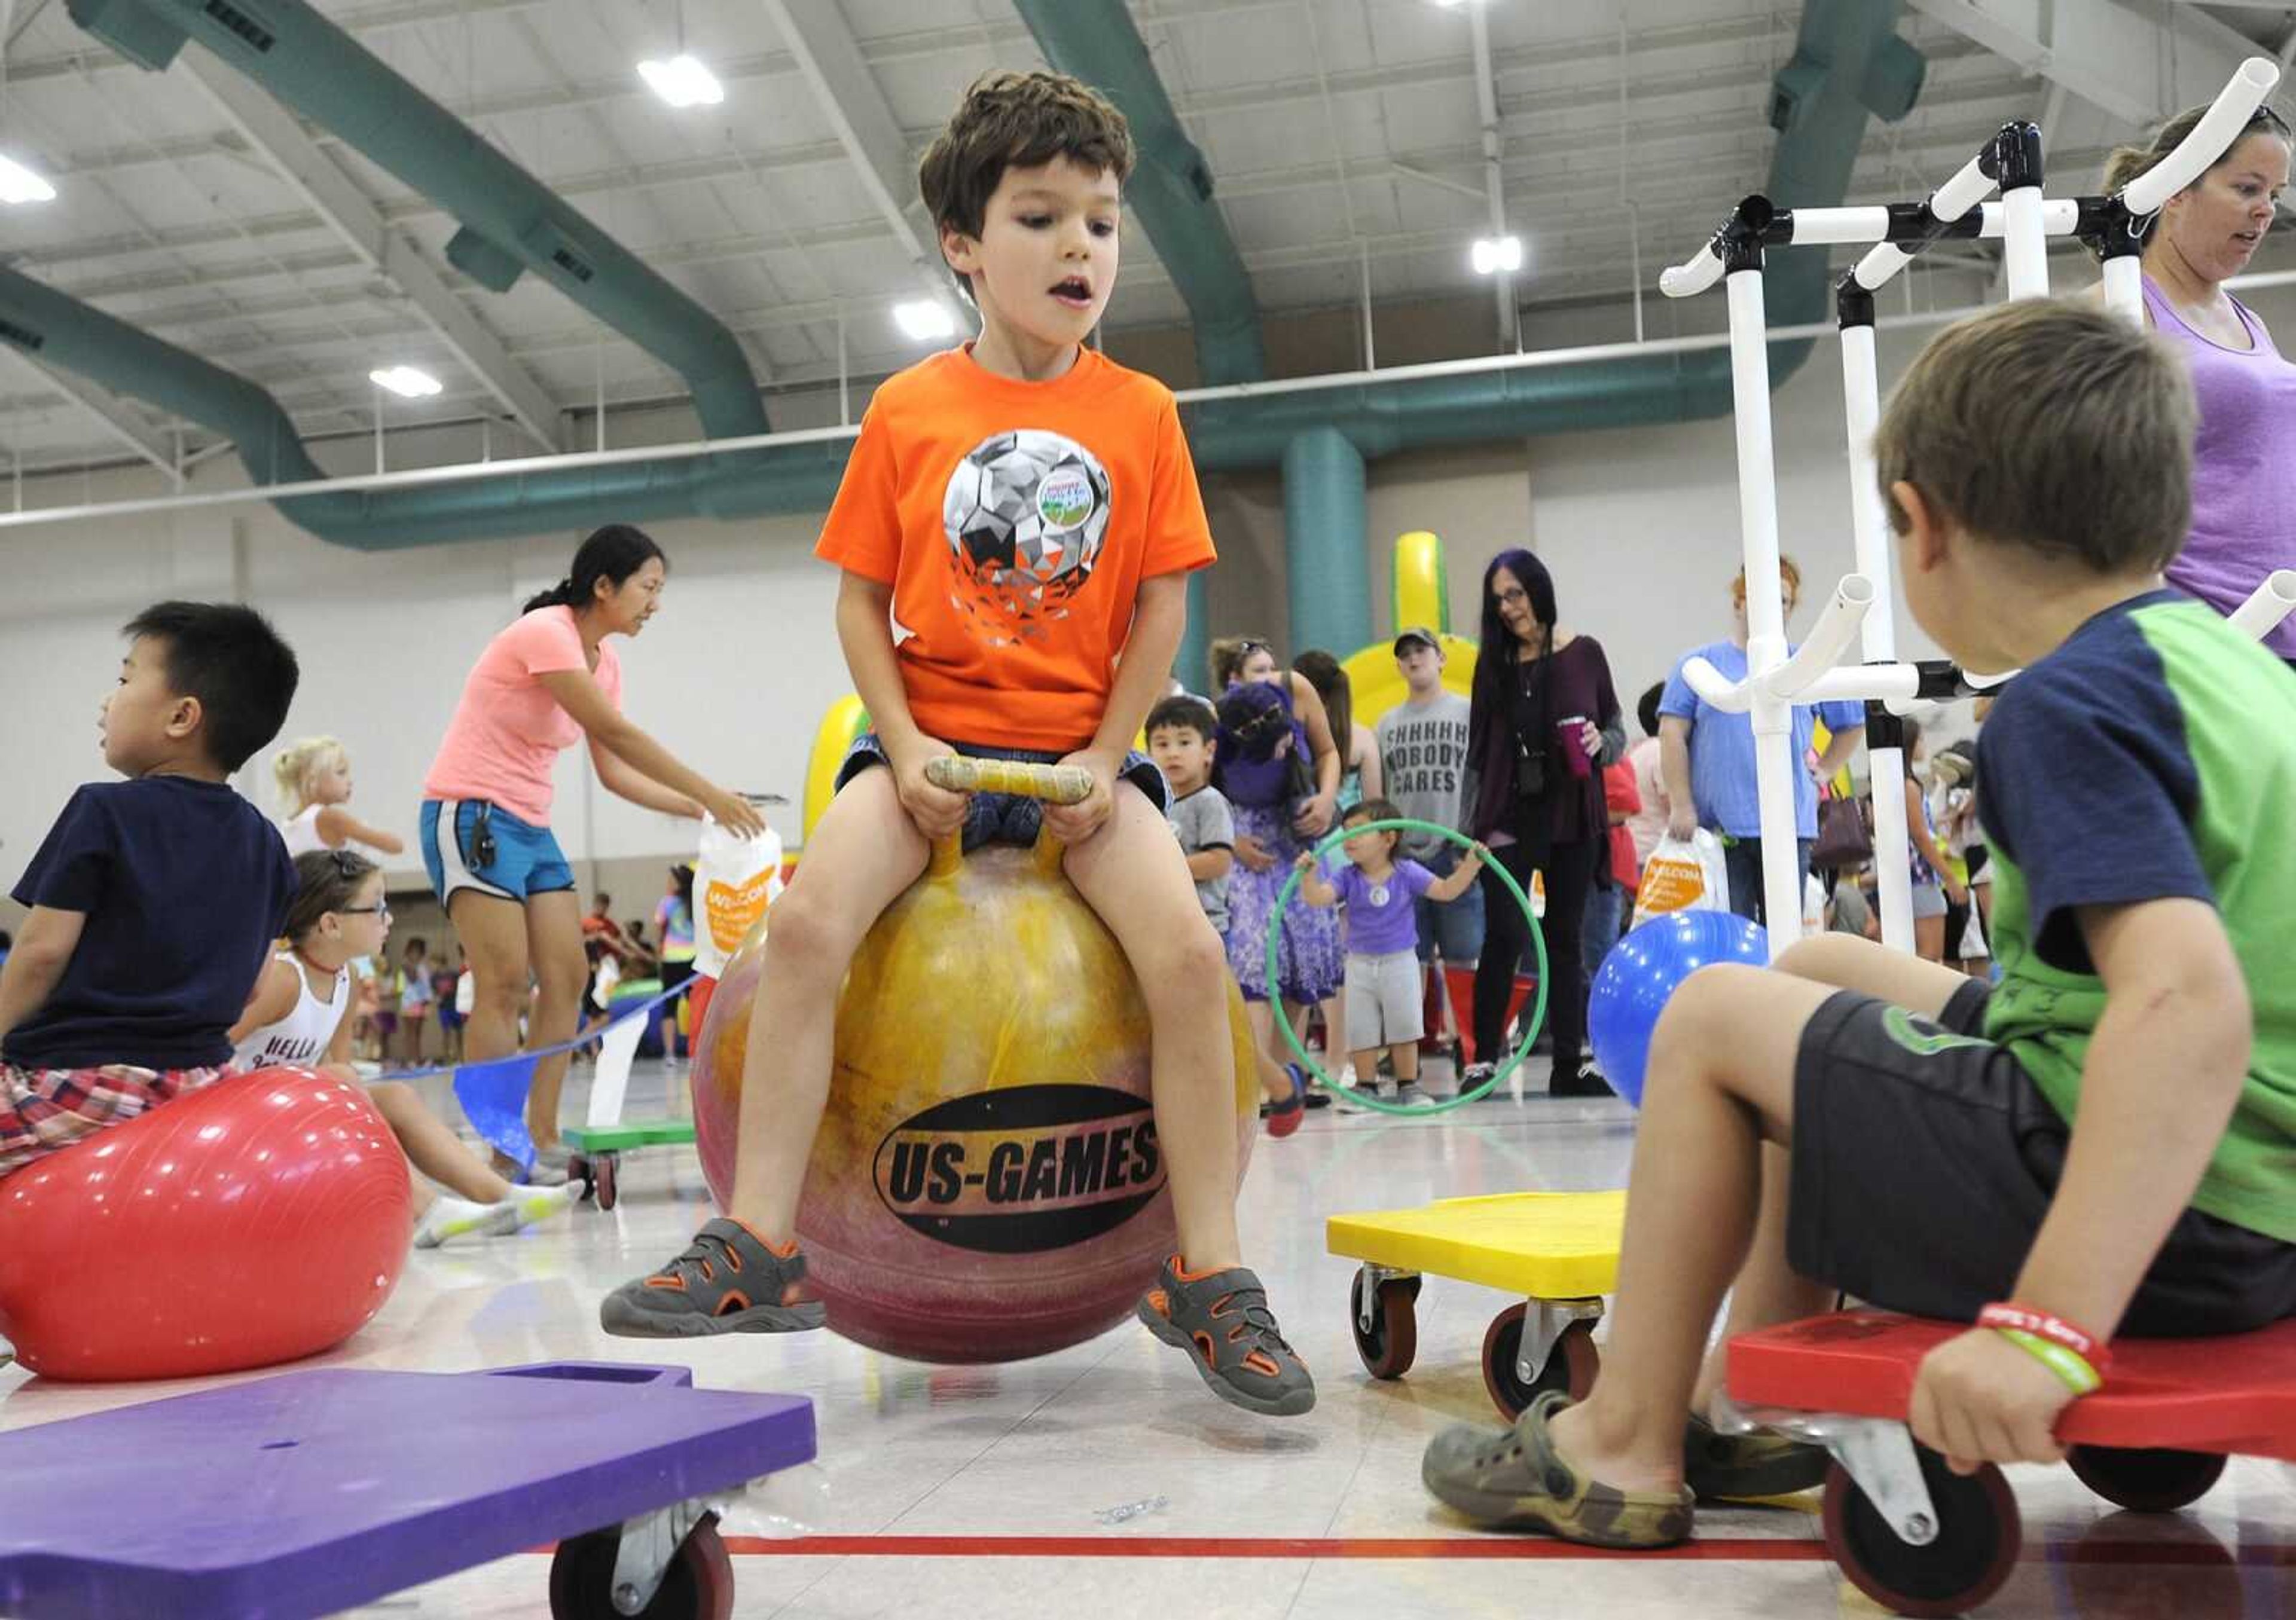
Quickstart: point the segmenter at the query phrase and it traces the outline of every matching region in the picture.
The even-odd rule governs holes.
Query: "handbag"
[[[1542,798],[1546,791],[1546,756],[1544,750],[1534,752],[1530,750],[1518,731],[1513,770],[1516,798],[1525,800]]]
[[[1553,732],[1546,720],[1550,710],[1547,660],[1543,655],[1515,682],[1510,712],[1515,743],[1513,767],[1515,797],[1520,801],[1543,799],[1547,791],[1549,775],[1546,740]],[[1535,735],[1540,742],[1535,749],[1529,740]]]
[[[1856,798],[1829,798],[1819,801],[1817,835],[1812,848],[1809,864],[1815,868],[1836,870],[1857,865],[1872,859],[1874,852],[1872,833],[1866,822],[1863,806]]]

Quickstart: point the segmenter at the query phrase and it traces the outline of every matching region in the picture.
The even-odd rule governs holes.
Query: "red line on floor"
[[[1658,1551],[1617,1551],[1538,1538],[1287,1538],[1145,1536],[825,1535],[787,1539],[728,1536],[725,1543],[733,1553],[765,1556],[861,1556],[927,1558],[1375,1559],[1581,1559],[1611,1558],[1742,1561],[1808,1561],[1825,1557],[1823,1542],[1808,1540],[1740,1538],[1697,1540]]]
[[[1622,1550],[1589,1548],[1546,1538],[1285,1538],[1151,1536],[820,1535],[789,1539],[732,1535],[724,1538],[730,1553],[750,1556],[943,1558],[1477,1560],[1640,1560],[1774,1562],[1818,1561],[1829,1557],[1823,1541],[1778,1538],[1707,1538],[1658,1550]],[[2264,1543],[2231,1548],[2206,1542],[2030,1542],[2023,1548],[2021,1560],[2113,1566],[2199,1566],[2296,1567],[2296,1544]]]
[[[2021,1554],[2024,1561],[2057,1561],[2081,1565],[2296,1568],[2296,1543],[2244,1543],[2235,1548],[2211,1540],[2178,1542],[2156,1542],[2048,1543],[2037,1547],[2029,1544]]]

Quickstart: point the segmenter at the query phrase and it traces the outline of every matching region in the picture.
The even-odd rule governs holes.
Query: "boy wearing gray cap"
[[[1406,701],[1382,716],[1375,728],[1386,797],[1407,817],[1457,830],[1463,818],[1462,790],[1468,756],[1470,701],[1442,685],[1445,655],[1435,630],[1416,626],[1405,628],[1393,642],[1393,654],[1408,692]],[[1419,960],[1428,964],[1439,954],[1447,967],[1472,970],[1480,956],[1485,927],[1484,895],[1479,883],[1447,903],[1421,897],[1416,903]],[[1423,864],[1439,878],[1451,874],[1463,856],[1462,846],[1427,833],[1406,833],[1396,853]]]

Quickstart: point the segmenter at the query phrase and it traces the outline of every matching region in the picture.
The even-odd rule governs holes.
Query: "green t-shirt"
[[[2249,1077],[2234,1116],[2192,1200],[2194,1208],[2284,1241],[2296,1242],[2296,673],[2206,608],[2166,590],[2102,611],[2005,688],[1980,739],[1979,813],[1995,864],[1992,945],[2004,976],[1988,1007],[1986,1035],[2005,1046],[2068,1123],[2076,1117],[2087,1051],[2107,1000],[2078,925],[2075,908],[2188,897],[2214,904],[2243,969],[2255,1020]]]

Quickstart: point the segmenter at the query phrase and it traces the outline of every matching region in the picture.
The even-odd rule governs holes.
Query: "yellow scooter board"
[[[1399,1379],[1414,1361],[1416,1344],[1414,1303],[1424,1274],[1496,1288],[1524,1300],[1501,1312],[1487,1331],[1482,1353],[1486,1385],[1498,1411],[1511,1421],[1541,1392],[1566,1388],[1578,1399],[1590,1389],[1600,1361],[1591,1331],[1603,1314],[1602,1297],[1614,1291],[1626,1195],[1623,1190],[1574,1193],[1534,1192],[1447,1199],[1417,1208],[1338,1215],[1327,1219],[1327,1252],[1362,1262],[1351,1289],[1351,1323],[1359,1356],[1374,1379]]]

